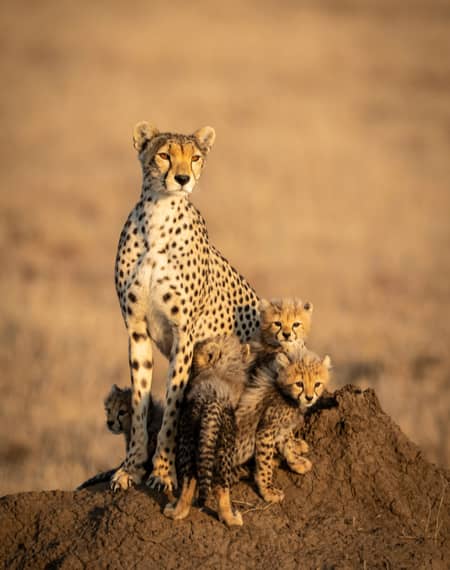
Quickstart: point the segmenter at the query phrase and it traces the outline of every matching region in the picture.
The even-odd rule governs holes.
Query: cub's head
[[[301,350],[295,350],[287,355],[283,353],[278,354],[274,363],[274,368],[277,373],[276,384],[282,393],[297,402],[300,409],[304,410],[313,405],[320,397],[328,384],[331,365],[331,361],[328,355],[322,359],[312,352],[305,349]]]
[[[205,370],[213,370],[218,373],[226,373],[247,368],[253,362],[254,357],[248,344],[241,344],[239,340],[236,336],[230,336],[220,335],[198,343],[195,347],[194,351],[192,372],[194,377]]]
[[[168,193],[191,193],[196,183],[199,179],[208,154],[215,140],[215,130],[211,127],[202,127],[190,135],[186,135],[170,133],[161,133],[154,127],[145,122],[139,122],[135,127],[133,133],[133,140],[134,146],[138,153],[143,168],[144,184],[155,192]]]
[[[125,433],[129,433],[131,428],[131,389],[129,388],[122,389],[114,384],[104,401],[104,405],[106,417],[106,423],[109,430],[114,434]]]
[[[260,312],[260,330],[261,340],[263,344],[276,348],[281,348],[287,350],[294,345],[303,345],[305,340],[309,334],[313,309],[312,303],[308,302],[303,302],[299,299],[295,298],[288,298],[284,299],[261,300],[259,308]]]

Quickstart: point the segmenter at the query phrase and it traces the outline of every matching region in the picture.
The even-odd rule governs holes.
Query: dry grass
[[[1,283],[0,361],[3,396],[0,411],[4,428],[0,441],[0,493],[43,488],[71,488],[98,469],[113,466],[122,456],[122,443],[105,432],[101,400],[112,382],[128,383],[126,338],[113,285],[113,262],[120,228],[140,189],[140,173],[129,135],[136,120],[147,119],[164,129],[188,131],[209,123],[217,129],[217,140],[207,170],[193,199],[207,219],[212,240],[263,296],[299,295],[316,305],[310,346],[319,353],[329,352],[334,360],[336,384],[350,381],[375,387],[384,407],[432,461],[450,464],[448,412],[450,399],[449,314],[450,69],[449,8],[445,1],[347,0],[337,3],[324,0],[249,2],[150,3],[146,2],[19,2],[4,6],[0,20],[2,93],[0,228]],[[155,386],[161,392],[165,366],[160,361]]]

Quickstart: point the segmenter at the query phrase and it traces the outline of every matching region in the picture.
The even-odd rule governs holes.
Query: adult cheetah
[[[258,298],[249,284],[210,243],[204,219],[188,198],[199,178],[215,138],[215,131],[210,127],[204,127],[190,135],[162,133],[144,121],[135,126],[133,139],[143,170],[143,184],[140,199],[131,212],[121,233],[115,267],[115,283],[129,337],[129,356],[132,390],[132,426],[131,439],[125,461],[113,476],[111,485],[114,490],[123,489],[141,481],[144,474],[143,465],[147,458],[147,436],[146,421],[153,369],[152,340],[170,362],[167,385],[165,411],[153,461],[152,482],[170,491],[177,485],[174,448],[179,410],[190,371],[194,345],[210,336],[235,333],[242,341],[248,341],[259,326]]]

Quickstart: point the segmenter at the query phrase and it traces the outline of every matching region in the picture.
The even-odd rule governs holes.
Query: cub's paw
[[[309,460],[303,457],[299,456],[300,457],[297,457],[293,460],[288,462],[288,464],[291,470],[299,474],[303,474],[309,472],[312,468],[312,462]]]
[[[305,440],[301,439],[295,441],[295,447],[298,453],[300,454],[309,452],[309,446]]]
[[[260,490],[262,498],[267,502],[274,503],[278,503],[283,501],[284,499],[284,492],[280,489],[278,489],[273,487],[271,488],[262,489]]]
[[[174,520],[181,520],[187,517],[190,511],[190,505],[180,505],[180,503],[168,503],[165,507],[163,513],[165,516]]]
[[[241,514],[238,510],[233,512],[227,513],[220,513],[219,516],[220,520],[222,520],[226,525],[230,527],[233,526],[242,526],[243,524],[243,519]]]

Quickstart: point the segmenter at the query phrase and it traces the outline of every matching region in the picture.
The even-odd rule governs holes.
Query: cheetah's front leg
[[[175,342],[172,350],[167,387],[165,407],[162,426],[158,435],[157,448],[153,460],[153,470],[148,482],[153,487],[161,486],[166,492],[171,492],[177,485],[177,480],[175,462],[175,444],[178,418],[184,392],[189,378],[189,374],[192,361],[194,344],[192,334],[182,336]]]
[[[148,439],[147,426],[147,418],[149,403],[150,390],[152,382],[152,372],[153,364],[151,340],[147,330],[146,322],[137,322],[129,325],[129,356],[132,390],[132,415],[130,441],[125,461],[112,477],[111,482],[111,488],[115,491],[128,488],[134,484],[139,484],[142,480],[145,470],[143,465],[147,458],[147,443]]]

